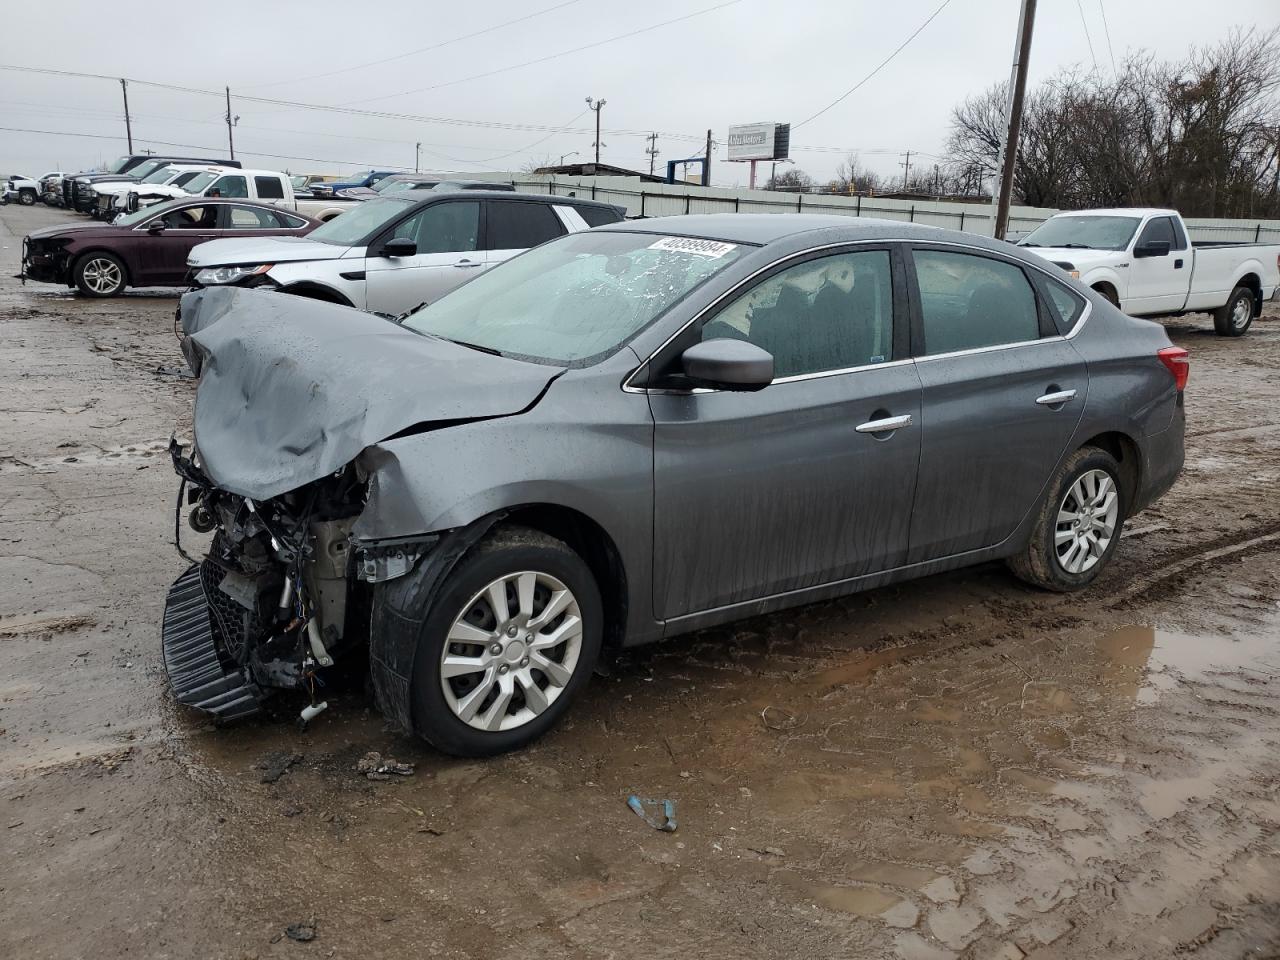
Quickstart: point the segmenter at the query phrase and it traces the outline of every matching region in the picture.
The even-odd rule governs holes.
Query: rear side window
[[[574,209],[590,227],[619,222],[623,219],[616,211],[610,208],[590,206],[575,206]]]
[[[487,248],[496,250],[526,249],[563,235],[566,230],[550,205],[536,202],[504,201],[487,201]]]
[[[1051,317],[1059,333],[1065,335],[1070,332],[1083,312],[1084,300],[1062,284],[1044,277],[1038,277],[1037,281],[1048,305]]]
[[[1014,265],[980,256],[931,250],[915,250],[913,256],[920,295],[925,354],[931,355],[1039,339],[1039,322],[1035,295],[1022,270]]]
[[[208,196],[216,196],[238,198],[248,198],[247,181],[244,176],[224,176],[214,183],[208,191]]]
[[[279,178],[258,176],[254,178],[258,196],[265,199],[282,199],[284,196],[283,186],[282,182]]]
[[[274,212],[257,208],[234,205],[228,207],[229,217],[229,229],[277,229],[280,225],[280,220]]]

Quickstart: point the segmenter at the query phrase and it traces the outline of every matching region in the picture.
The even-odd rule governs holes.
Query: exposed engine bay
[[[304,689],[317,707],[320,671],[368,640],[368,584],[356,578],[350,538],[351,529],[364,504],[365,486],[354,464],[298,490],[261,502],[216,488],[205,476],[194,453],[190,457],[176,441],[170,445],[174,466],[183,481],[175,519],[175,534],[180,530],[182,508],[189,507],[188,522],[193,531],[214,534],[206,557],[194,563],[200,590],[208,610],[213,644],[224,676],[237,674],[256,689],[258,702],[270,688]],[[205,703],[195,702],[180,689],[178,699],[209,710]]]

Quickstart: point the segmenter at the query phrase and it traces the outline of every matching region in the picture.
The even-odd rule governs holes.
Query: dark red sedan
[[[187,283],[187,256],[195,245],[223,237],[279,236],[303,236],[320,222],[272,205],[224,198],[193,197],[151,206],[121,217],[111,224],[70,224],[35,231],[24,239],[22,278],[74,287],[89,297],[110,297],[120,294],[126,287],[183,286]]]

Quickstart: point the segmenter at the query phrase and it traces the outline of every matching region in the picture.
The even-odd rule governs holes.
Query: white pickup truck
[[[315,199],[295,197],[290,176],[274,171],[243,169],[229,169],[219,172],[200,173],[181,186],[157,184],[146,186],[145,195],[139,191],[140,184],[131,184],[126,205],[130,213],[150,201],[191,196],[215,196],[255,200],[286,208],[320,221],[327,221],[358,204],[359,201],[336,198]]]
[[[1184,220],[1176,210],[1149,208],[1121,208],[1059,213],[1045,222],[1017,243],[1064,269],[1132,316],[1178,315],[1201,312],[1212,314],[1216,332],[1223,336],[1243,336],[1266,302],[1280,295],[1280,244],[1268,244],[1190,241]]]

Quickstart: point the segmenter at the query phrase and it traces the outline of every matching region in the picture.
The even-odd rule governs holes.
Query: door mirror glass
[[[1149,240],[1135,246],[1133,254],[1134,258],[1165,257],[1169,255],[1171,248],[1171,243],[1166,240]]]
[[[727,390],[746,391],[760,390],[772,383],[774,376],[774,358],[770,353],[748,341],[729,338],[719,338],[699,342],[686,349],[681,357],[681,366],[685,375],[697,385]]]
[[[418,246],[414,239],[406,237],[392,237],[383,244],[381,251],[381,257],[410,257],[417,254]]]

